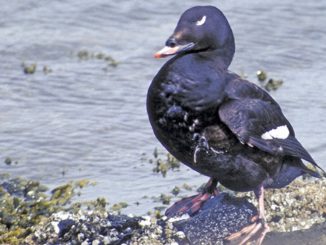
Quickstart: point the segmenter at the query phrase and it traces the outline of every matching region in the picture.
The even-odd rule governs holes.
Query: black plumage
[[[257,198],[261,197],[264,188],[280,188],[290,183],[293,179],[306,173],[319,178],[323,172],[312,158],[295,137],[293,128],[282,112],[280,107],[268,93],[259,87],[228,71],[235,49],[234,39],[232,31],[227,20],[221,11],[211,6],[198,6],[187,10],[181,17],[174,32],[166,42],[166,47],[155,54],[157,58],[174,55],[161,69],[153,80],[148,90],[147,107],[150,122],[156,136],[169,152],[186,165],[202,174],[206,175],[219,182],[226,187],[235,191],[255,191]],[[302,160],[307,161],[311,164],[306,164]],[[265,218],[262,213],[260,218]]]

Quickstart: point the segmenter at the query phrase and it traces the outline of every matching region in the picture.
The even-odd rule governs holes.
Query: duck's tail
[[[304,170],[306,172],[312,176],[318,178],[326,178],[326,172],[320,167],[316,164],[311,163],[306,161],[301,161],[301,166]]]
[[[313,164],[305,163],[299,158],[295,157],[284,157],[283,163],[281,168],[277,175],[272,178],[272,182],[269,183],[264,186],[267,188],[281,188],[286,186],[289,184],[298,177],[307,174],[317,178],[321,178],[326,177],[326,174],[324,170],[317,165]]]

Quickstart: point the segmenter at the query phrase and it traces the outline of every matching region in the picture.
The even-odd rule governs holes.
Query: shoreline
[[[67,183],[52,190],[50,195],[46,194],[46,187],[35,181],[16,178],[2,177],[0,188],[1,207],[0,226],[0,243],[9,244],[115,244],[197,244],[203,241],[207,244],[223,244],[223,238],[246,225],[257,210],[255,205],[248,201],[250,195],[246,194],[237,197],[229,193],[224,192],[206,202],[200,212],[192,217],[178,217],[170,219],[155,212],[150,216],[129,216],[112,211],[112,207],[102,198],[86,202],[72,202],[72,196],[77,195],[80,189],[92,183],[85,180],[73,183]],[[265,201],[271,232],[267,234],[264,244],[268,245],[277,244],[326,244],[326,180],[302,180],[298,179],[287,187],[279,190],[268,190]]]

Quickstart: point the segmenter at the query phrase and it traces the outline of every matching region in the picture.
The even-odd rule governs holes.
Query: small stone
[[[179,230],[176,234],[177,237],[181,239],[187,238],[186,237],[185,235],[184,232],[180,231]]]
[[[99,245],[100,243],[100,241],[98,240],[93,240],[92,245]]]
[[[142,227],[150,226],[151,225],[150,216],[143,216],[143,220],[139,221],[139,225]]]
[[[54,221],[52,222],[51,223],[51,224],[55,233],[58,234],[59,234],[60,230],[59,226],[58,225],[59,222],[55,221]]]
[[[104,245],[108,245],[111,241],[108,237],[104,237],[102,241]]]
[[[180,192],[180,188],[176,186],[175,186],[172,191],[171,191],[173,195],[177,196]]]
[[[5,164],[10,165],[12,164],[12,159],[10,157],[6,157],[5,161],[4,162]]]
[[[78,233],[77,238],[79,242],[83,241],[85,237],[86,236],[82,233]]]
[[[77,223],[74,220],[70,219],[64,219],[66,220],[61,220],[58,224],[58,226],[60,230],[59,237],[65,236],[63,235],[71,230],[70,229]]]

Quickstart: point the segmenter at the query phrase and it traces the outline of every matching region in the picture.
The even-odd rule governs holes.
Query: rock
[[[63,237],[65,234],[66,233],[72,228],[72,226],[76,224],[76,222],[74,220],[70,219],[64,219],[66,220],[61,220],[58,224],[59,232],[58,236],[61,237]]]
[[[326,222],[323,223],[314,225],[310,229],[294,231],[292,232],[274,232],[268,233],[264,242],[263,245],[273,245],[278,244],[295,245],[299,244],[304,245],[325,245],[326,243]]]
[[[207,201],[202,208],[199,213],[186,220],[177,221],[173,224],[178,230],[184,232],[186,239],[191,244],[222,244],[224,238],[235,232],[239,231],[243,228],[251,223],[250,219],[257,214],[257,211],[253,204],[249,203],[245,198],[238,198],[226,193],[220,193],[219,195],[212,198]]]

